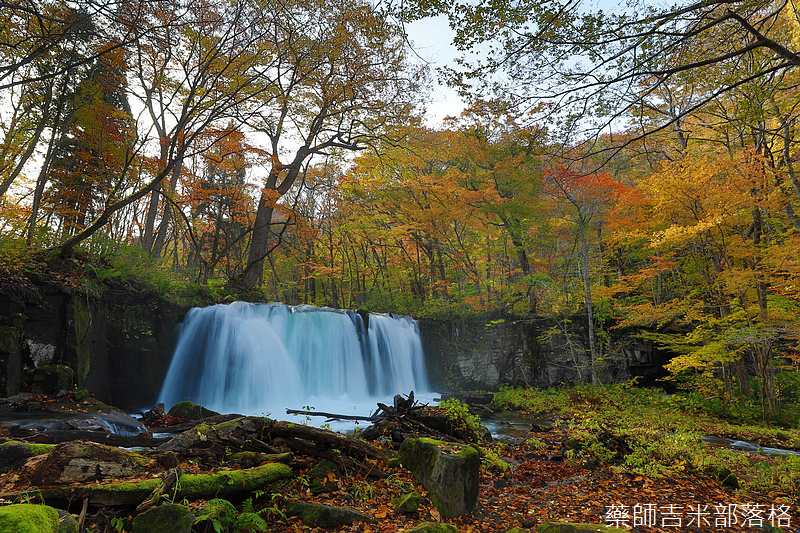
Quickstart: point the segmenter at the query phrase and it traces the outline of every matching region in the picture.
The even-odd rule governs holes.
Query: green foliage
[[[275,507],[267,507],[255,512],[252,498],[249,498],[242,503],[242,511],[238,512],[231,502],[220,498],[209,500],[196,516],[196,523],[208,522],[216,533],[240,533],[263,532],[269,531],[269,526],[261,515],[279,514],[282,518],[286,517]]]
[[[470,413],[468,405],[463,403],[456,398],[452,398],[439,404],[439,408],[443,410],[447,418],[454,430],[463,432],[470,437],[471,441],[478,442],[481,430],[481,426],[479,417]]]
[[[374,499],[374,489],[371,484],[365,481],[357,481],[347,488],[347,492],[351,494],[356,501],[363,501]]]

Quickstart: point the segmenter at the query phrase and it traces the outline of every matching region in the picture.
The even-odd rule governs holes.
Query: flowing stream
[[[190,310],[180,327],[178,343],[158,400],[168,409],[177,402],[189,400],[221,413],[255,414],[281,419],[292,419],[285,414],[285,408],[316,410],[348,415],[369,415],[377,408],[376,401],[389,402],[395,394],[407,394],[413,390],[417,395],[429,392],[422,347],[416,322],[410,318],[378,314],[362,315],[356,312],[312,307],[235,302]],[[307,421],[314,424],[325,423],[324,418],[314,417]]]

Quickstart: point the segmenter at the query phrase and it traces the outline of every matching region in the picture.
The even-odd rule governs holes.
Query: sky
[[[408,24],[404,27],[413,46],[419,62],[428,62],[434,80],[427,109],[427,118],[428,126],[434,127],[440,125],[445,117],[459,115],[466,105],[455,90],[437,82],[436,77],[436,69],[453,63],[459,53],[451,43],[455,33],[449,26],[447,16],[440,16],[425,19]]]

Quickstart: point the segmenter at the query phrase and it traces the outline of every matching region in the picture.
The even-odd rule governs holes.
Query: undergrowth
[[[495,394],[494,407],[554,416],[560,419],[570,435],[567,456],[572,461],[594,460],[609,464],[615,469],[638,475],[679,477],[688,471],[703,472],[713,477],[735,479],[732,485],[760,492],[776,491],[800,497],[800,456],[752,455],[703,442],[704,436],[717,436],[749,441],[761,446],[794,450],[800,448],[800,431],[796,428],[787,428],[783,418],[765,422],[760,420],[760,405],[741,402],[727,410],[722,409],[718,399],[705,399],[695,393],[669,395],[658,389],[639,388],[631,384],[605,386],[583,386],[545,390],[505,388]],[[785,412],[791,412],[797,407],[788,405]]]

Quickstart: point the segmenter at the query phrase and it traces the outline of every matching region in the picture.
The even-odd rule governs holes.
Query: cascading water
[[[367,414],[376,408],[375,401],[385,401],[396,393],[427,392],[428,385],[417,323],[410,318],[368,314],[367,324],[360,313],[303,306],[294,307],[281,304],[256,304],[236,302],[232,304],[191,309],[180,328],[178,343],[158,400],[168,407],[180,401],[189,400],[222,413],[267,414],[276,418],[285,417],[284,409],[311,406],[319,410],[344,414]]]

